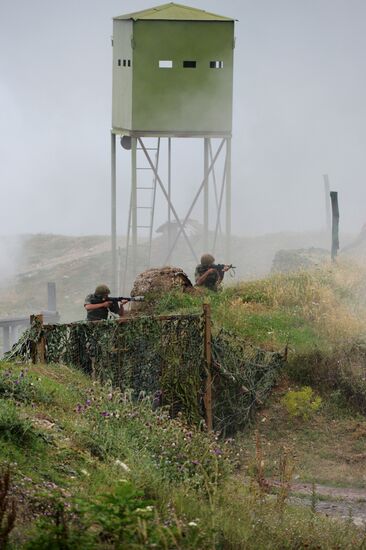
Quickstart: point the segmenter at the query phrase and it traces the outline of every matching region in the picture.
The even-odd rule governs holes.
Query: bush
[[[322,400],[320,396],[315,397],[312,387],[306,386],[298,391],[291,390],[287,392],[281,401],[285,407],[290,416],[300,417],[304,420],[307,420],[311,417],[318,411],[322,404]]]
[[[92,499],[79,498],[67,511],[61,502],[56,503],[53,515],[38,522],[34,531],[25,547],[28,550],[73,550],[77,548],[85,550],[111,548],[118,550],[156,548],[183,549],[203,549],[208,547],[206,539],[206,529],[201,533],[196,527],[197,523],[182,521],[173,515],[162,522],[158,515],[154,502],[146,499],[143,492],[138,490],[132,483],[122,479],[111,492]]]

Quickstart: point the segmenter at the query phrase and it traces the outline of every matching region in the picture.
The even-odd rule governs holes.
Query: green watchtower
[[[119,131],[142,132],[146,135],[226,135],[231,133],[232,121],[232,104],[234,20],[196,9],[171,3],[151,9],[114,18],[113,33],[113,128]]]
[[[208,243],[209,225],[209,197],[210,177],[216,186],[215,166],[220,153],[226,151],[222,190],[215,189],[215,197],[220,196],[221,202],[216,204],[217,210],[216,228],[221,227],[220,217],[225,196],[226,260],[229,260],[229,246],[231,219],[231,150],[234,34],[234,19],[173,3],[169,3],[149,9],[113,18],[113,87],[112,110],[112,231],[113,277],[116,282],[116,145],[115,136],[120,134],[122,147],[131,150],[131,181],[130,210],[127,235],[129,247],[131,235],[132,247],[132,275],[136,270],[136,249],[139,236],[146,239],[148,230],[151,245],[156,190],[160,189],[167,200],[168,208],[168,228],[173,219],[179,228],[178,235],[184,237],[194,257],[198,256],[187,234],[185,224],[201,193],[203,198],[204,251],[214,251],[214,244]],[[191,209],[183,220],[179,218],[172,201],[171,163],[171,139],[177,137],[204,138],[204,177]],[[142,151],[153,175],[151,209],[148,222],[146,216],[146,200],[141,200],[139,190],[147,188],[138,185],[138,172],[139,168],[138,151]],[[159,175],[160,146],[162,138],[168,138],[168,180],[165,185]],[[156,147],[144,147],[143,138],[157,138]],[[169,238],[169,252],[165,261],[170,260],[176,241]],[[217,151],[213,150],[212,143],[216,138],[220,140]],[[153,148],[156,152],[154,159],[149,152]],[[146,221],[141,221],[144,213]]]

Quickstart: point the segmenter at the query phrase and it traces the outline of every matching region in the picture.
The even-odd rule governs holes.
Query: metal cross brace
[[[223,139],[220,144],[217,151],[208,168],[207,174],[205,176],[198,190],[190,208],[189,209],[183,222],[183,224],[179,223],[179,230],[172,245],[166,258],[165,262],[166,264],[169,260],[181,233],[184,232],[184,228],[198,199],[212,170],[221,151],[225,142],[225,139]],[[194,255],[197,261],[197,258],[195,254]]]

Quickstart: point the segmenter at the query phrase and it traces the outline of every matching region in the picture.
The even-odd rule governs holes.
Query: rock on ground
[[[131,296],[144,296],[150,293],[164,293],[173,290],[179,289],[183,291],[192,287],[192,284],[188,277],[181,268],[177,267],[165,266],[166,267],[152,268],[147,270],[139,274],[136,278],[131,292]]]

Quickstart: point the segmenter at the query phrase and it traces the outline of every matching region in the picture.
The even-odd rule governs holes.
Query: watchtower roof
[[[196,21],[234,21],[234,19],[214,14],[206,11],[175,3],[168,3],[159,6],[136,12],[115,17],[116,20],[165,20]]]

